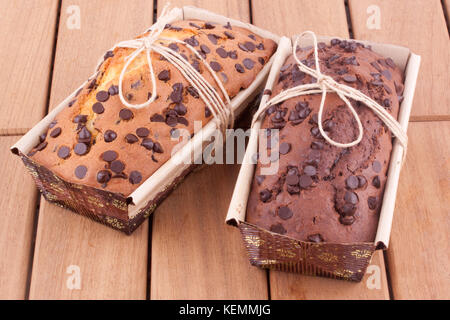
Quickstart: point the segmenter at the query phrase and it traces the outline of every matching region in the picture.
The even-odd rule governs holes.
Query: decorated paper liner
[[[258,142],[258,131],[261,125],[261,120],[255,123],[254,129],[251,133],[244,160],[239,173],[227,216],[226,222],[239,228],[252,265],[269,269],[355,281],[361,280],[375,250],[388,248],[397,190],[401,166],[403,147],[394,139],[379,221],[375,242],[357,243],[316,243],[301,241],[287,236],[274,233],[245,221],[247,204],[255,167],[251,162],[251,156],[257,152]],[[357,40],[371,46],[373,51],[387,57],[391,57],[403,72],[405,77],[404,90],[404,99],[400,106],[398,121],[404,130],[407,130],[420,63],[420,57],[404,47]],[[272,90],[277,76],[287,57],[292,54],[292,42],[282,37],[266,85],[266,89]],[[312,40],[305,38],[299,42],[301,47],[312,45]],[[332,37],[318,37],[318,41],[329,43]],[[268,101],[270,95],[263,95],[260,107]]]
[[[197,166],[194,162],[184,160],[193,158],[194,151],[207,145],[216,128],[216,124],[213,120],[207,123],[193,138],[170,159],[163,164],[156,172],[143,183],[128,197],[118,193],[109,192],[101,189],[66,181],[45,167],[38,164],[27,156],[28,152],[38,143],[39,137],[47,128],[50,123],[67,105],[76,95],[77,89],[18,141],[11,149],[13,153],[20,156],[25,165],[32,175],[37,186],[47,200],[55,204],[71,210],[79,214],[118,230],[130,234],[152,213],[160,202]],[[182,20],[196,19],[225,24],[229,21],[234,26],[246,28],[258,35],[279,42],[280,37],[260,28],[201,9],[190,6],[170,10],[171,22]],[[241,91],[230,101],[235,115],[239,115],[246,106],[262,89],[276,52],[274,54],[247,89]]]

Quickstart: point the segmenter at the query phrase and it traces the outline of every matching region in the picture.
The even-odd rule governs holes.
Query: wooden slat
[[[384,264],[383,253],[378,250],[374,255],[365,275],[361,282],[357,283],[340,280],[327,279],[318,277],[300,276],[294,273],[276,272],[270,272],[271,299],[310,300],[338,300],[353,299],[357,300],[366,299],[389,299],[389,294]]]
[[[188,177],[157,210],[154,214],[152,237],[151,278],[151,299],[268,299],[266,272],[250,267],[238,230],[225,225],[224,220],[239,168],[237,165],[216,165],[206,167]],[[247,1],[171,1],[173,5],[192,4],[231,17],[248,21],[249,9]],[[159,8],[163,5],[158,1]]]
[[[21,137],[17,136],[10,136],[8,137],[0,137],[0,148],[2,151],[0,154],[0,175],[2,178],[0,186],[0,206],[2,209],[2,222],[0,226],[0,299],[24,299],[26,295],[27,278],[30,260],[30,249],[32,241],[33,225],[36,207],[37,191],[31,177],[26,170],[19,158],[7,151],[9,147]]]
[[[2,11],[0,22],[0,58],[0,68],[2,75],[0,79],[0,86],[2,90],[2,102],[0,106],[0,134],[23,134],[37,122],[44,115],[46,107],[54,43],[55,26],[57,17],[58,1],[51,0],[39,1],[18,1],[0,0]]]
[[[343,37],[348,37],[348,31],[344,1],[342,0],[318,0],[314,1],[306,0],[252,0],[253,24],[259,26],[263,26],[280,35],[292,36],[300,33],[306,30],[310,30],[320,35],[331,35]]]
[[[418,122],[410,123],[409,132],[409,141],[407,160],[401,174],[393,226],[387,259],[394,299],[450,299],[450,276],[448,266],[450,259],[450,248],[448,236],[450,228],[450,139],[450,122],[439,122]]]
[[[365,39],[402,45],[408,47],[414,52],[422,56],[422,62],[414,100],[414,106],[412,110],[412,120],[422,120],[428,116],[443,116],[448,119],[450,112],[450,95],[448,95],[448,88],[450,81],[450,43],[446,24],[440,0],[411,0],[391,1],[369,0],[350,0],[349,5],[355,38]],[[375,14],[379,7],[380,24],[378,29],[373,29],[377,25],[369,22],[371,29],[368,28],[367,19]],[[370,14],[367,13],[368,7]]]
[[[254,0],[252,4],[253,18],[254,25],[263,26],[267,25],[267,21],[271,21],[270,27],[273,32],[291,35],[300,33],[305,30],[311,30],[319,34],[348,37],[348,32],[344,1],[338,0],[326,0],[314,1],[314,5],[309,0]],[[369,289],[366,285],[368,274],[361,283],[357,284],[342,281],[311,277],[294,274],[290,274],[279,272],[270,272],[270,278],[271,298],[276,299],[389,299],[385,268],[381,251],[377,252],[373,259],[373,264],[379,266],[381,289]]]
[[[148,223],[144,223],[132,236],[128,236],[48,203],[42,200],[42,206],[40,210],[30,292],[30,299],[89,299],[93,298],[126,299],[145,299],[147,284]],[[59,26],[58,41],[51,95],[51,100],[54,105],[74,89],[91,74],[99,57],[118,40],[132,38],[153,23],[152,1],[143,0],[137,1],[117,0],[105,2],[88,0],[78,1],[63,1]],[[66,22],[68,16],[66,12],[68,5],[79,5],[81,17],[81,29],[68,29]],[[81,273],[81,289],[68,289],[66,281],[70,276],[67,269],[70,265],[79,266]]]

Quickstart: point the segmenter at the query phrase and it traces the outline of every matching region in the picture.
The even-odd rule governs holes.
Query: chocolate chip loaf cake
[[[76,98],[51,122],[47,131],[40,136],[40,143],[27,155],[37,162],[46,167],[65,180],[74,183],[81,184],[128,196],[170,158],[172,149],[177,143],[178,129],[183,128],[194,134],[194,121],[202,121],[203,126],[214,117],[198,93],[175,67],[159,54],[152,51],[151,58],[156,79],[157,99],[148,106],[141,109],[127,108],[121,102],[118,95],[119,76],[125,64],[125,59],[135,49],[117,48],[106,53],[95,77],[77,92]],[[276,42],[261,37],[243,28],[195,20],[176,22],[166,26],[160,37],[179,39],[195,48],[219,78],[230,98],[234,97],[240,90],[248,87],[276,50]],[[145,52],[143,52],[128,66],[123,79],[123,95],[126,101],[133,104],[144,103],[151,96],[152,86]],[[221,97],[225,98],[210,72],[200,60],[183,44],[158,39],[157,42],[177,52],[184,58],[214,87]]]
[[[269,142],[273,129],[279,129],[279,168],[277,174],[264,176],[260,173],[264,165],[258,160],[247,207],[246,221],[271,231],[303,241],[347,243],[374,241],[378,224],[380,209],[392,145],[392,136],[380,119],[368,108],[359,102],[351,101],[362,122],[364,133],[362,141],[356,146],[349,148],[341,148],[330,145],[322,136],[318,128],[318,112],[322,94],[315,94],[292,98],[267,109],[262,125],[266,131]],[[386,59],[360,43],[333,39],[330,44],[318,43],[321,73],[332,77],[337,81],[356,88],[377,102],[396,117],[402,97],[403,85],[403,74],[390,58]],[[336,94],[328,93],[322,118],[323,128],[332,140],[342,143],[354,141],[358,135],[358,127],[350,111]],[[299,70],[293,56],[289,56],[285,63],[274,86],[272,96],[285,89],[301,84],[313,83],[315,79]],[[304,65],[314,68],[313,48],[297,48],[297,55]],[[271,146],[268,142],[269,155]]]

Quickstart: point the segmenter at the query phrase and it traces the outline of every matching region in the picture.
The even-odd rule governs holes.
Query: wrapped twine
[[[178,69],[183,76],[197,91],[199,95],[211,112],[216,122],[218,128],[223,132],[228,128],[232,127],[234,123],[234,114],[231,105],[231,100],[222,83],[209,65],[193,47],[187,43],[178,39],[160,36],[164,30],[166,25],[170,22],[172,12],[168,12],[168,3],[164,8],[160,16],[155,23],[147,30],[148,34],[144,37],[136,39],[123,41],[116,44],[111,50],[118,48],[130,48],[136,50],[125,58],[126,62],[120,74],[118,88],[118,94],[121,101],[124,105],[130,108],[140,109],[146,107],[156,100],[157,94],[157,90],[155,74],[150,55],[152,51],[158,53],[162,56],[177,69]],[[132,104],[126,101],[123,95],[123,79],[127,69],[133,60],[134,60],[143,52],[145,52],[150,73],[150,78],[152,85],[152,93],[146,102],[139,104]],[[203,64],[213,77],[225,98],[226,102],[223,101],[219,94],[215,89],[185,58],[175,51],[165,46],[161,45],[158,41],[169,41],[179,43],[185,45]]]
[[[321,134],[327,142],[331,145],[342,148],[348,148],[356,145],[361,142],[363,135],[363,129],[360,118],[348,99],[351,99],[362,102],[380,118],[398,140],[403,148],[403,156],[402,165],[406,157],[408,137],[398,122],[381,106],[375,101],[358,90],[346,85],[336,82],[332,77],[322,74],[320,68],[318,54],[318,48],[316,35],[311,31],[304,31],[301,35],[296,37],[293,47],[293,56],[296,61],[298,66],[301,71],[317,79],[316,83],[307,84],[303,84],[284,90],[261,106],[255,114],[252,121],[252,126],[260,119],[262,114],[271,106],[277,104],[294,97],[313,94],[321,94],[322,96],[318,114],[318,127]],[[332,140],[326,133],[323,128],[322,121],[322,117],[327,93],[331,92],[337,94],[344,102],[356,120],[359,132],[357,139],[348,143],[342,143]],[[296,53],[297,44],[300,38],[307,34],[311,35],[313,39],[313,44],[315,64],[315,69],[308,67],[299,60]]]

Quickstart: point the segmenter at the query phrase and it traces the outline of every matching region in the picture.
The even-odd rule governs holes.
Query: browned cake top
[[[324,241],[344,243],[374,241],[392,145],[391,135],[378,117],[364,105],[354,101],[352,103],[360,118],[364,128],[363,140],[356,146],[344,149],[328,144],[320,134],[317,123],[317,115],[321,99],[320,93],[290,99],[268,109],[262,127],[267,129],[269,139],[271,128],[279,129],[280,140],[279,149],[280,157],[278,174],[261,176],[262,163],[258,162],[248,203],[246,220],[271,231],[293,237],[300,240],[318,242]],[[396,118],[403,89],[402,73],[390,58],[386,59],[358,43],[334,39],[330,45],[318,44],[321,72],[332,77],[337,81],[356,88],[382,105]],[[335,94],[327,94],[323,116],[323,127],[332,140],[347,144],[356,139],[358,132],[356,121],[342,100]],[[282,68],[272,96],[277,95],[281,90],[301,84],[311,83],[314,79],[300,71],[295,63],[294,57],[290,55]],[[314,68],[313,50],[309,47],[297,51],[298,58],[308,66]]]
[[[186,129],[192,134],[194,130],[194,121],[202,121],[203,126],[213,117],[198,93],[174,66],[157,53],[151,53],[152,63],[156,77],[158,98],[152,103],[143,109],[126,108],[121,102],[118,95],[118,80],[126,58],[134,49],[117,48],[112,51],[107,52],[95,78],[87,84],[49,126],[48,131],[41,136],[40,142],[29,154],[34,160],[43,165],[67,181],[104,189],[128,196],[170,158],[172,149],[177,143],[178,128]],[[240,90],[248,87],[276,49],[276,42],[261,37],[243,28],[193,20],[176,22],[167,26],[160,36],[179,39],[194,47],[207,62],[222,82],[230,98],[234,97]],[[145,53],[141,53],[129,66],[123,79],[123,96],[129,103],[138,104],[147,101],[152,91],[149,69],[146,59]],[[158,42],[179,53],[189,61],[217,91],[222,96],[221,92],[213,77],[198,58],[183,44],[166,41]]]

